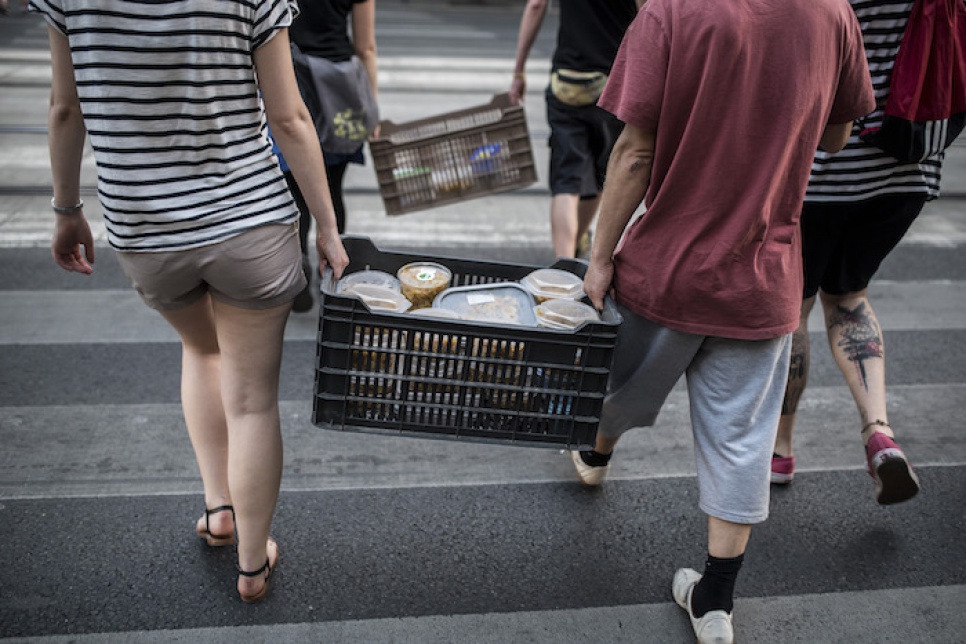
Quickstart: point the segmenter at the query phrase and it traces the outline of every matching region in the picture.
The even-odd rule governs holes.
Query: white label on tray
[[[467,297],[467,303],[472,306],[483,304],[491,303],[496,301],[495,297],[491,294],[468,294]]]

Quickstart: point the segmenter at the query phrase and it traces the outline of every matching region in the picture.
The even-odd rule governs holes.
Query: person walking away
[[[290,30],[291,40],[304,55],[342,63],[357,56],[366,72],[373,103],[378,101],[378,60],[375,33],[375,0],[312,0],[300,3],[301,14],[294,20]],[[343,193],[344,178],[350,163],[361,165],[365,163],[363,150],[365,137],[358,139],[358,146],[350,152],[335,150],[322,143],[329,189],[340,233],[344,233],[346,228],[346,211]],[[303,252],[303,267],[309,283],[298,295],[293,304],[293,311],[300,312],[311,310],[314,304],[312,292],[312,269],[307,241],[312,221],[312,215],[300,188],[283,155],[280,155],[280,162],[300,213],[300,236]],[[319,114],[313,114],[313,118],[318,119]]]
[[[52,241],[53,260],[63,269],[91,275],[95,252],[78,190],[85,137],[90,137],[98,174],[98,190],[110,244],[138,294],[178,332],[182,347],[181,393],[184,418],[203,480],[206,509],[192,530],[210,546],[237,545],[238,593],[246,603],[264,599],[280,555],[277,544],[269,535],[280,486],[282,459],[278,390],[284,326],[294,297],[305,286],[297,229],[298,212],[264,134],[266,117],[305,192],[318,226],[316,245],[322,263],[341,275],[348,263],[326,186],[325,168],[312,121],[298,93],[286,31],[298,6],[288,2],[225,3],[214,0],[138,3],[110,0],[32,0],[30,9],[43,14],[48,23],[52,68],[49,132],[56,223]],[[196,33],[216,34],[197,39]]]
[[[895,434],[887,415],[884,336],[868,294],[868,286],[880,265],[913,224],[926,202],[939,197],[943,153],[917,163],[902,163],[879,148],[864,142],[859,135],[864,128],[880,125],[888,96],[891,74],[913,2],[851,0],[862,29],[866,54],[876,97],[876,109],[855,124],[845,149],[834,154],[820,151],[815,154],[801,221],[805,277],[799,324],[793,335],[791,362],[773,457],[771,480],[778,485],[792,482],[795,468],[793,437],[799,402],[806,387],[810,360],[808,318],[818,295],[822,305],[830,350],[851,392],[859,414],[860,436],[864,445],[867,468],[875,483],[875,498],[881,505],[905,501],[918,494],[920,483],[905,454],[895,442]]]
[[[605,83],[623,35],[644,0],[560,0],[557,40],[552,59],[550,83],[545,92],[548,123],[550,127],[550,185],[552,196],[550,213],[552,244],[557,257],[576,257],[579,243],[589,232],[597,212],[609,156],[622,124],[612,115],[596,106],[596,101]],[[550,0],[528,0],[521,19],[510,98],[517,105],[523,102],[526,90],[525,68],[533,44],[546,16]]]
[[[605,295],[611,290],[623,317],[594,450],[571,453],[579,479],[588,486],[603,483],[618,439],[630,428],[653,425],[669,392],[683,374],[688,387],[700,509],[707,515],[707,558],[702,572],[684,567],[677,570],[670,585],[674,599],[687,612],[698,642],[733,642],[733,593],[753,525],[767,519],[769,506],[769,468],[788,365],[791,333],[798,324],[802,271],[798,222],[814,149],[838,150],[846,143],[852,120],[870,112],[875,105],[858,23],[846,0],[743,0],[711,4],[703,0],[648,0],[626,34],[599,104],[625,123],[609,162],[600,215],[584,287],[595,306],[602,309]],[[647,208],[628,228],[642,201]]]

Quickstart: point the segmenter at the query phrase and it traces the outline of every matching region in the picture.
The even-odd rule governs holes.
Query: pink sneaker
[[[893,439],[880,432],[876,432],[870,437],[866,450],[869,472],[876,484],[876,499],[879,504],[886,505],[902,502],[910,499],[918,493],[920,488],[919,481],[902,450],[897,446]]]
[[[776,454],[772,456],[771,467],[771,483],[781,485],[787,485],[794,479],[794,456],[782,457]]]

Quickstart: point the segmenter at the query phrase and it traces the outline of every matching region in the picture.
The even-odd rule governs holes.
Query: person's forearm
[[[599,218],[595,230],[595,236],[590,262],[610,262],[628,223],[642,202],[649,186],[653,159],[654,134],[631,129],[628,125],[615,144],[608,163],[605,187],[602,194]]]
[[[375,34],[375,0],[370,0],[353,5],[351,22],[353,35],[352,39],[356,55],[362,62],[368,74],[374,98],[378,96],[378,79],[377,50]]]
[[[53,181],[53,195],[55,204],[62,207],[74,206],[80,202],[80,176],[86,135],[86,131],[81,113],[79,108],[51,104],[48,121],[48,141]]]
[[[329,191],[322,152],[318,142],[317,133],[307,110],[301,110],[290,118],[268,122],[273,136],[296,179],[308,206],[321,231],[326,230],[335,230],[337,226],[333,205]]]
[[[74,206],[80,202],[79,186],[86,131],[74,80],[73,68],[67,38],[52,27],[48,27],[49,40],[51,52],[51,87],[48,120],[48,142],[52,173],[55,205],[65,207]]]
[[[378,62],[377,53],[374,43],[371,48],[359,51],[357,53],[367,72],[372,90],[373,96],[378,101]]]
[[[536,2],[532,1],[527,4],[522,17],[519,30],[514,69],[514,74],[523,74],[530,51],[542,24],[547,8],[546,2]]]

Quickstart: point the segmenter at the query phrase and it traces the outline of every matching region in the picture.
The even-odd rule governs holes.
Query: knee
[[[866,307],[870,307],[867,295],[867,289],[859,291],[840,294],[829,294],[822,291],[820,295],[823,307],[826,312],[840,308],[852,310],[860,304],[864,303]]]

